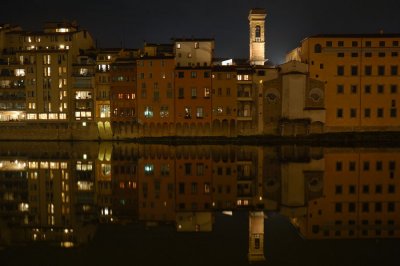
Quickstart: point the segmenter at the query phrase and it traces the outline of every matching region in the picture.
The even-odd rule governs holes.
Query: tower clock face
[[[323,91],[319,88],[314,88],[312,89],[311,89],[308,96],[313,102],[318,103],[322,102],[323,98]]]

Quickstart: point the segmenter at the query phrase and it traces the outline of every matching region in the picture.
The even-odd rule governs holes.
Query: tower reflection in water
[[[221,213],[234,216],[238,213],[247,213],[249,222],[236,230],[248,231],[248,258],[249,262],[265,260],[264,225],[268,215],[284,215],[305,239],[358,238],[398,238],[400,234],[399,200],[399,176],[400,154],[398,149],[358,149],[287,146],[272,147],[200,145],[185,146],[149,145],[126,143],[33,143],[2,143],[0,151],[0,245],[4,247],[35,242],[44,242],[66,248],[85,244],[94,237],[99,224],[128,224],[132,222],[141,222],[148,228],[164,225],[174,226],[177,232],[211,232],[216,222],[215,215]]]

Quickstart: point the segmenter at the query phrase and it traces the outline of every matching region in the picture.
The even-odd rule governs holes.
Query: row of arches
[[[207,122],[203,123],[145,123],[141,124],[134,122],[112,122],[112,129],[114,137],[124,138],[147,137],[179,136],[220,136],[229,137],[236,136],[236,120],[228,120],[214,120],[211,124]]]

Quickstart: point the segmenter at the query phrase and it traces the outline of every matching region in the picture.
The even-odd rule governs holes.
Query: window
[[[350,161],[349,164],[349,171],[355,171],[356,167],[356,162],[354,161]]]
[[[351,85],[350,90],[351,88],[351,93],[354,94],[358,93],[357,92],[357,85]]]
[[[356,118],[357,114],[357,109],[355,108],[351,108],[350,111],[350,117],[352,118]]]
[[[393,94],[397,93],[397,85],[396,84],[392,84],[390,87],[390,92]]]
[[[179,194],[184,194],[185,192],[185,183],[181,182],[180,181],[178,188],[179,186]]]
[[[344,46],[344,42],[342,41],[338,41],[338,45],[339,47],[343,47]]]
[[[322,50],[322,46],[320,44],[316,44],[314,47],[314,52],[317,53],[321,53]]]
[[[336,171],[342,171],[342,163],[343,162],[340,161],[336,162]]]
[[[191,98],[196,98],[197,96],[197,88],[193,87],[192,89],[191,87]]]
[[[382,203],[380,202],[376,202],[375,205],[375,212],[381,212],[382,210]]]
[[[389,170],[391,171],[395,171],[396,167],[396,162],[394,161],[390,161],[389,164]]]
[[[391,55],[393,57],[398,57],[398,52],[392,52]]]
[[[379,44],[380,47],[385,47],[385,41],[380,41]]]
[[[365,44],[366,47],[371,47],[371,41],[366,41]]]
[[[388,193],[390,194],[394,194],[395,192],[395,185],[391,184],[389,184],[388,187]]]
[[[255,28],[255,40],[259,42],[260,40],[261,42],[261,28],[258,24]]]
[[[195,42],[194,44],[194,48],[197,49],[199,48],[199,42]]]
[[[365,65],[365,75],[368,76],[372,75],[372,66],[371,65],[367,65],[366,67]]]
[[[358,57],[358,53],[354,52],[352,54],[351,52],[351,57]]]
[[[372,53],[370,52],[366,52],[365,55],[365,57],[372,57]]]
[[[180,43],[176,43],[176,48],[179,49],[181,48],[181,44]]]
[[[339,118],[343,118],[343,109],[342,108],[338,108],[336,113],[336,117]]]
[[[196,112],[196,118],[203,118],[204,116],[204,114],[203,107],[197,107]]]
[[[358,42],[356,41],[352,41],[352,47],[357,47],[358,46]]]
[[[337,66],[337,75],[339,76],[343,76],[344,74],[344,66]]]
[[[383,118],[384,114],[384,109],[382,108],[377,108],[377,117],[379,118]]]
[[[191,107],[184,107],[184,113],[185,111],[184,118],[187,119],[191,119]]]
[[[197,183],[193,182],[191,184],[191,193],[193,194],[197,194]]]
[[[369,203],[367,202],[363,202],[362,205],[362,212],[369,212]]]
[[[199,176],[204,176],[204,168],[205,168],[203,163],[197,163],[196,166],[196,175]]]
[[[335,212],[342,212],[342,204],[340,203],[335,203]]]
[[[204,88],[204,97],[206,98],[210,97],[210,89],[208,88]]]
[[[369,193],[369,185],[363,185],[362,188],[362,193],[367,194]]]
[[[184,72],[183,71],[179,71],[178,74],[178,78],[184,78]]]
[[[395,108],[391,108],[390,111],[390,117],[393,118],[397,117],[397,109]]]
[[[364,161],[363,164],[363,170],[365,171],[369,171],[370,167],[369,161]]]
[[[178,91],[178,97],[182,99],[183,97],[184,99],[184,88],[179,88]]]
[[[348,211],[351,212],[355,212],[356,210],[356,206],[354,202],[350,202],[348,206]]]
[[[384,93],[384,85],[378,85],[377,88],[377,93],[382,94]]]
[[[204,74],[204,78],[210,78],[210,72],[209,71],[205,71]]]
[[[387,205],[388,212],[394,212],[395,210],[395,203],[393,202],[388,202],[388,207]]]
[[[197,72],[195,71],[191,71],[191,78],[196,78],[197,76]]]
[[[337,94],[343,94],[344,92],[344,85],[340,84],[341,85],[337,85]]]
[[[184,166],[185,175],[191,175],[192,171],[192,164],[190,163],[185,163]]]
[[[369,85],[365,85],[364,90],[365,94],[370,94],[371,92],[371,86]]]
[[[386,53],[385,55],[385,52],[379,52],[378,55],[380,57],[385,57]]]
[[[385,75],[385,66],[380,65],[379,67],[378,65],[378,75],[381,76]]]
[[[332,41],[327,41],[326,44],[327,47],[332,47]]]
[[[144,173],[147,175],[154,175],[154,164],[148,163],[149,164],[145,164],[144,169]]]
[[[355,194],[356,190],[356,189],[355,185],[350,185],[349,188],[349,194]]]
[[[391,75],[394,76],[398,75],[398,66],[396,66],[392,65],[391,68]]]
[[[337,53],[337,57],[344,57],[344,53],[340,52],[341,53]]]
[[[160,117],[164,118],[169,116],[169,110],[168,106],[161,106],[160,109]]]
[[[335,194],[342,194],[343,190],[343,187],[340,185],[336,185],[335,190]]]
[[[382,192],[382,185],[376,185],[375,188],[375,193],[377,194],[381,194]]]
[[[152,118],[154,114],[153,113],[153,108],[150,106],[145,106],[144,111],[144,116],[147,118]]]
[[[358,67],[356,66],[351,66],[351,75],[354,76],[358,75]]]

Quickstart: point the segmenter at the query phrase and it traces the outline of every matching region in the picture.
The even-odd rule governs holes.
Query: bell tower
[[[251,65],[264,65],[265,59],[265,26],[266,10],[257,8],[255,9],[251,9],[248,17],[249,21],[249,41],[250,47],[249,45],[250,55],[249,60]]]

